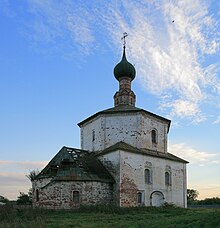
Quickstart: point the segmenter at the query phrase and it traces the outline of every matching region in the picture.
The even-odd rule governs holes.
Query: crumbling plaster
[[[119,150],[112,153],[105,154],[100,156],[100,160],[105,164],[107,163],[111,163],[113,169],[118,171],[116,172],[111,172],[114,178],[121,181],[116,181],[116,188],[119,193],[118,204],[123,207],[128,206],[138,206],[137,197],[138,192],[143,192],[143,205],[148,206],[152,206],[152,202],[151,195],[154,192],[161,192],[164,196],[164,202],[173,203],[180,207],[186,207],[186,165],[182,163],[165,159],[155,157],[147,155],[143,155]],[[149,168],[149,164],[151,164],[152,179],[152,183],[150,184],[145,183],[145,169]],[[167,167],[169,167],[169,171],[171,175],[171,185],[166,187],[165,182],[165,172],[167,171]]]
[[[85,123],[81,127],[81,145],[82,149],[92,151],[100,151],[111,146],[120,141],[125,142],[138,148],[144,148],[152,150],[156,150],[162,152],[167,152],[167,139],[168,123],[160,119],[146,114],[141,112],[133,113],[128,113],[124,113],[106,114],[101,114]],[[157,134],[157,144],[152,143],[151,136],[151,130],[156,130]],[[95,132],[95,141],[92,137],[93,133],[91,132]]]
[[[48,184],[46,180],[38,181],[40,180],[34,182],[33,187],[33,205],[37,207],[38,206],[49,209],[72,209],[77,208],[81,205],[90,205],[111,203],[113,199],[113,188],[112,184],[108,183],[99,182],[93,181],[54,181],[49,182]],[[73,192],[78,190],[79,194],[79,202],[74,204],[73,197]],[[37,188],[39,192],[39,199],[37,202],[36,196],[36,192]]]

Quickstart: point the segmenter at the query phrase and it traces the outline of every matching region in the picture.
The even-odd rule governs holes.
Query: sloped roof
[[[165,159],[179,162],[184,163],[189,163],[189,162],[170,153],[164,153],[153,150],[145,149],[139,149],[128,144],[124,142],[121,141],[109,147],[104,150],[97,153],[96,156],[103,155],[101,154],[106,154],[117,150],[121,150],[130,152],[140,154],[146,155],[154,157],[162,158]]]
[[[60,181],[91,181],[112,182],[113,184],[114,180],[110,174],[105,168],[99,160],[93,153],[83,150],[67,147],[64,146],[53,158],[47,165],[40,173],[36,178],[37,179],[48,177],[52,177],[54,182],[55,180]]]
[[[155,118],[159,119],[168,123],[168,133],[169,131],[171,120],[167,119],[163,117],[147,111],[143,109],[138,108],[133,106],[127,105],[119,105],[119,106],[111,108],[98,112],[84,120],[79,123],[78,124],[79,127],[90,120],[102,114],[108,114],[125,113],[132,113],[141,112],[151,116]]]

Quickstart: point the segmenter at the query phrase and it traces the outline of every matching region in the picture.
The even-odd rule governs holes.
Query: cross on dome
[[[132,80],[134,80],[136,73],[134,66],[129,62],[127,61],[126,56],[125,50],[126,46],[126,41],[125,39],[128,35],[125,31],[122,38],[120,39],[123,40],[123,53],[121,61],[115,66],[114,70],[114,74],[115,78],[119,81],[119,91],[116,92],[114,96],[114,102],[115,106],[125,105],[134,106],[135,106],[136,97],[134,93],[131,89],[131,84]]]
[[[123,40],[123,46],[125,49],[126,45],[126,40],[125,39],[128,35],[125,31],[123,34],[123,37],[120,39]]]

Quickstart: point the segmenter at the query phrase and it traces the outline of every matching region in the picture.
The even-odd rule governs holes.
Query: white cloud
[[[4,167],[10,168],[14,167],[19,168],[24,170],[28,170],[41,169],[49,162],[45,161],[36,162],[32,161],[10,161],[0,160],[0,168],[3,169],[4,169]]]
[[[170,116],[175,117],[182,117],[190,119],[195,123],[206,120],[206,115],[202,113],[201,106],[209,98],[215,99],[219,98],[220,81],[217,74],[219,70],[215,64],[208,66],[203,66],[203,60],[206,55],[211,55],[217,53],[219,46],[219,35],[216,31],[217,23],[208,11],[208,5],[201,0],[164,1],[160,1],[152,1],[147,3],[143,1],[123,1],[117,5],[111,4],[107,13],[104,9],[100,13],[101,20],[109,33],[113,43],[118,47],[121,40],[117,38],[125,31],[129,34],[128,45],[129,58],[136,66],[141,83],[146,90],[158,96],[168,96],[160,104],[162,108],[170,112]],[[210,88],[215,88],[215,92],[210,92]]]
[[[183,143],[179,143],[175,144],[170,144],[168,150],[171,153],[183,158],[184,159],[190,162],[190,164],[197,164],[201,165],[210,164],[215,164],[220,163],[220,159],[218,160],[217,154],[205,152],[203,151],[199,151]]]
[[[214,164],[220,164],[220,160],[215,160],[210,163]]]
[[[93,47],[94,37],[93,37],[89,22],[93,20],[93,16],[91,15],[86,7],[76,2],[66,1],[58,2],[50,1],[33,0],[35,1],[28,1],[30,9],[29,10],[34,16],[34,20],[28,22],[29,31],[24,34],[29,37],[31,41],[43,44],[44,42],[49,43],[55,49],[59,49],[59,51],[63,49],[65,45],[69,46],[62,52],[74,52],[74,48],[79,48],[82,53],[88,55]]]
[[[25,175],[20,173],[10,172],[0,172],[0,187],[1,185],[0,191],[0,195],[1,195],[11,200],[15,200],[19,196],[19,192],[23,192],[27,193],[29,191],[27,190],[31,188],[31,183]]]
[[[214,124],[219,124],[220,122],[220,117],[219,115],[213,123]]]
[[[209,3],[201,0],[186,0],[172,1],[162,0],[146,1],[142,0],[132,1],[125,1],[127,0],[109,2],[103,1],[94,3],[82,1],[53,1],[29,0],[30,13],[33,15],[32,20],[27,22],[30,29],[24,34],[28,37],[35,43],[49,43],[53,50],[60,51],[66,55],[72,56],[76,49],[80,49],[80,53],[88,55],[93,51],[97,51],[100,42],[108,43],[110,48],[118,50],[117,61],[121,56],[120,42],[120,38],[125,30],[129,35],[127,42],[127,53],[131,62],[135,64],[137,71],[137,76],[146,91],[151,93],[159,97],[166,97],[158,105],[166,111],[173,119],[176,117],[186,118],[196,123],[205,120],[207,115],[201,107],[203,103],[220,99],[220,80],[218,75],[220,68],[216,63],[204,66],[204,59],[209,55],[215,55],[219,49],[219,32],[217,32],[219,19],[209,12]]]
[[[161,104],[161,108],[165,107],[164,106],[173,108],[172,109],[172,111],[170,113],[170,118],[175,117],[173,116],[177,115],[181,117],[191,117],[197,115],[196,121],[199,122],[200,122],[206,119],[205,118],[201,113],[199,109],[198,104],[191,101],[186,100],[182,100],[180,99],[169,103],[164,104],[164,103]]]
[[[26,183],[30,182],[27,177],[24,177],[26,176],[20,173],[8,172],[0,172],[0,182],[1,186],[4,185],[19,185],[28,184]]]
[[[2,195],[10,199],[16,199],[19,194],[19,192],[23,192],[27,193],[29,188],[31,188],[31,183],[29,179],[25,176],[29,174],[30,170],[42,170],[43,166],[44,168],[48,162],[46,161],[12,161],[0,160],[0,195]]]

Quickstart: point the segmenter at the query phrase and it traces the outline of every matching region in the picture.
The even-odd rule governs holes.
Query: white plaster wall
[[[121,173],[121,182],[123,182],[122,179],[126,177],[131,183],[132,179],[138,191],[143,191],[145,196],[144,197],[144,202],[146,206],[150,206],[150,196],[152,192],[157,191],[161,191],[164,195],[165,201],[169,203],[173,203],[178,206],[182,207],[186,207],[186,165],[182,163],[177,162],[149,156],[136,154],[127,152],[120,151],[120,158],[122,162]],[[152,165],[152,184],[146,184],[145,182],[144,171],[148,166],[150,162]],[[165,172],[168,165],[171,169],[171,186],[165,186]]]
[[[147,206],[151,206],[151,201],[150,196],[154,191],[158,191],[162,192],[165,198],[164,201],[169,203],[173,203],[180,207],[186,207],[186,188],[187,190],[186,181],[186,164],[178,162],[150,156],[146,155],[138,154],[117,150],[117,151],[102,155],[99,158],[111,173],[115,179],[116,183],[115,188],[115,199],[118,205],[125,207],[128,206],[137,206],[137,192],[142,191],[144,194],[144,204]],[[152,172],[152,184],[145,184],[145,168],[150,168]],[[171,174],[171,186],[165,186],[165,172],[170,170]]]
[[[167,135],[168,127],[167,123],[162,122],[162,121],[155,118],[154,117],[143,114],[142,116],[142,120],[141,127],[142,125],[142,130],[141,134],[142,140],[141,148],[145,148],[162,152],[167,152]],[[158,139],[157,142],[157,144],[152,144],[151,139],[151,132],[152,130],[156,130]]]
[[[122,141],[134,146],[135,147],[140,148],[141,144],[141,115],[139,114],[120,114],[122,115],[118,115],[106,116],[105,141],[104,139],[105,144],[105,148],[107,148],[112,145],[116,144],[117,142]]]
[[[81,126],[81,148],[85,150],[94,151],[100,151],[113,145],[118,142],[122,141],[127,143],[135,147],[140,148],[145,148],[155,150],[162,152],[167,152],[167,130],[168,126],[166,122],[146,114],[140,113],[117,113],[107,115],[105,114],[98,116]],[[151,132],[153,129],[157,131],[158,135],[158,139],[156,144],[153,144],[151,140]],[[95,133],[95,141],[92,140],[92,134],[93,130]]]
[[[105,118],[101,116],[98,116],[98,117],[90,121],[83,126],[81,128],[81,148],[85,150],[92,151],[96,151],[103,150],[104,148],[104,144],[105,126]],[[93,130],[95,133],[95,139],[93,142]]]

